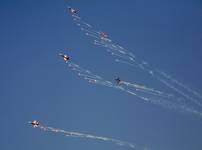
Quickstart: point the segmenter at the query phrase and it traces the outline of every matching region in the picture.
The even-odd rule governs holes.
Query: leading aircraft
[[[65,54],[59,53],[58,55],[62,57],[65,62],[66,62],[70,60],[70,57],[69,56]]]
[[[72,14],[77,14],[78,12],[78,10],[74,8],[70,7],[68,7],[68,11]]]
[[[40,125],[39,121],[35,120],[31,121],[30,120],[29,124],[33,125],[31,126],[35,128],[40,126]]]

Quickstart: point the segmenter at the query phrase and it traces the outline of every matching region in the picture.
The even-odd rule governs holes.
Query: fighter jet
[[[68,11],[72,14],[77,14],[78,12],[78,10],[71,7],[68,7]]]
[[[111,40],[109,38],[108,33],[104,32],[100,32],[99,35],[101,40],[109,42],[111,42]]]
[[[103,38],[108,38],[108,34],[105,32],[100,32],[100,37]]]
[[[40,126],[40,125],[39,121],[35,120],[31,121],[30,120],[29,124],[33,125],[31,126],[35,128]]]
[[[116,78],[115,79],[116,83],[119,84],[121,83],[121,81],[119,77],[118,77]]]
[[[58,55],[62,57],[65,62],[66,62],[71,59],[70,58],[69,56],[65,54],[59,53]]]

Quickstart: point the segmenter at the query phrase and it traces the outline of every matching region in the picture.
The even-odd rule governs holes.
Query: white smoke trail
[[[137,91],[139,90],[146,93],[151,94],[165,98],[170,98],[174,96],[172,94],[168,94],[158,90],[151,88],[145,87],[144,85],[140,85],[135,83],[125,82],[127,81],[121,81],[120,84],[123,84],[127,86],[132,87]]]
[[[73,132],[67,131],[64,130],[51,127],[44,126],[40,125],[39,127],[38,125],[38,128],[44,131],[56,133],[60,133],[66,135],[64,136],[75,137],[89,139],[97,140],[105,142],[111,142],[117,145],[122,146],[127,146],[133,149],[136,149],[136,146],[135,145],[128,142],[112,138],[105,137],[99,136],[88,134],[81,133],[77,132]]]
[[[180,95],[183,96],[183,97],[197,105],[197,106],[202,107],[202,105],[199,101],[198,103],[198,100],[193,98],[189,95],[176,87],[165,80],[160,77],[157,76],[155,77],[165,85],[176,92]]]
[[[84,69],[78,65],[72,62],[65,62],[67,63],[69,68],[77,74],[78,76],[92,84],[101,85],[107,87],[114,88],[132,95],[137,97],[138,99],[167,108],[173,109],[180,112],[185,112],[189,113],[202,117],[202,112],[193,107],[185,103],[179,98],[177,98],[169,94],[164,93],[160,91],[152,89],[153,88],[148,88],[145,86],[144,85],[132,84],[128,82],[123,81],[123,83],[121,84],[116,84],[107,80],[106,80],[100,76],[97,75],[92,73],[91,71]],[[130,86],[135,88],[133,89],[129,89],[121,85],[124,84],[127,86]]]
[[[113,88],[118,89],[131,94],[134,95],[139,98],[145,101],[150,101],[149,98],[143,97],[145,96],[140,96],[140,95],[134,92],[127,90],[123,87],[109,81],[99,76],[94,74],[90,71],[82,68],[78,65],[72,62],[65,62],[69,65],[67,66],[70,67],[72,71],[76,72],[78,76],[82,77],[82,79],[86,80],[90,83],[94,84],[101,85]],[[151,102],[153,102],[152,100]]]
[[[100,46],[104,47],[112,56],[116,57],[115,61],[121,63],[126,64],[132,66],[138,67],[142,70],[150,74],[151,76],[159,81],[167,87],[171,89],[183,97],[192,102],[200,107],[202,107],[202,102],[199,101],[202,99],[202,95],[197,92],[186,86],[182,83],[173,78],[169,75],[162,72],[153,67],[150,66],[149,63],[135,57],[135,55],[128,50],[124,48],[118,44],[114,43],[111,39],[107,40],[103,39],[100,34],[100,32],[93,28],[93,26],[88,24],[82,20],[79,16],[75,15],[72,15],[74,21],[76,20],[77,23],[83,24],[83,28],[86,35],[97,40],[94,40],[94,44]],[[183,90],[178,88],[180,87],[184,89]],[[190,94],[186,93],[189,92]],[[196,98],[192,97],[195,96]]]
[[[180,100],[176,102],[177,101],[171,101],[172,99],[167,100],[160,97],[150,97],[152,96],[148,97],[142,96],[141,95],[134,92],[126,89],[122,87],[119,89],[125,92],[135,96],[142,100],[146,101],[147,102],[161,106],[165,108],[169,108],[170,109],[175,110],[182,113],[189,113],[195,115],[199,117],[202,117],[202,113],[201,110],[198,110],[195,108],[186,104],[187,103],[182,103],[182,101],[180,101]]]
[[[81,19],[81,17],[77,16],[79,15],[74,14],[72,15],[70,16],[72,16],[74,21],[78,23],[79,23],[85,27],[90,28],[92,28],[92,26],[86,22]]]
[[[123,63],[123,64],[130,65],[134,67],[137,67],[137,65],[135,65],[126,61],[119,59],[115,59],[116,62]]]
[[[158,72],[166,78],[168,79],[179,86],[185,89],[189,92],[196,96],[197,97],[201,99],[202,99],[202,95],[201,95],[197,92],[191,89],[182,83],[173,78],[169,75],[164,72],[158,70]],[[202,106],[201,102],[200,105]]]
[[[81,30],[87,33],[90,33],[95,35],[98,36],[100,35],[100,32],[96,31],[95,31],[91,29],[90,30],[83,27],[81,27]]]

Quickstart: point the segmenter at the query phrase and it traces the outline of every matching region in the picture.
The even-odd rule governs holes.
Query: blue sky
[[[30,127],[27,122],[33,119],[40,120],[43,124],[71,131],[77,131],[85,133],[122,139],[149,149],[163,150],[188,150],[192,149],[197,150],[202,149],[202,119],[188,114],[181,113],[144,102],[132,96],[119,91],[104,87],[89,84],[79,78],[58,58],[57,53],[66,48],[72,49],[69,53],[75,62],[97,74],[109,80],[113,80],[118,75],[130,81],[146,84],[153,87],[161,87],[158,82],[150,78],[139,70],[114,62],[111,56],[106,53],[104,49],[93,46],[90,40],[83,35],[73,23],[71,17],[64,11],[69,4],[79,9],[82,18],[100,30],[108,32],[113,40],[156,67],[170,74],[198,92],[202,93],[201,67],[202,47],[201,43],[202,35],[202,23],[201,19],[202,11],[202,4],[199,0],[191,1],[174,0],[166,1],[155,0],[117,1],[113,0],[91,1],[62,1],[51,0],[47,1],[31,0],[6,1],[0,0],[0,15],[1,19],[0,30],[0,64],[1,68],[0,81],[0,105],[1,121],[0,128],[2,135],[0,139],[0,148],[5,150],[14,149],[50,149],[64,149],[81,150],[86,149],[101,150],[130,149],[126,147],[121,147],[108,143],[62,136],[58,134],[46,133]]]

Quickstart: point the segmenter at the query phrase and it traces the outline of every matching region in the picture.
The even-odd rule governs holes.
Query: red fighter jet
[[[108,38],[108,34],[105,32],[100,32],[100,36],[102,40],[102,38],[105,39],[103,38]]]
[[[105,32],[100,32],[99,35],[101,40],[109,42],[111,42],[110,38],[109,40],[109,35]]]
[[[40,126],[40,125],[39,121],[35,120],[31,121],[30,120],[29,124],[33,125],[31,126],[35,128]]]
[[[62,57],[65,62],[66,62],[70,60],[70,57],[69,56],[65,54],[59,53],[58,55]]]

